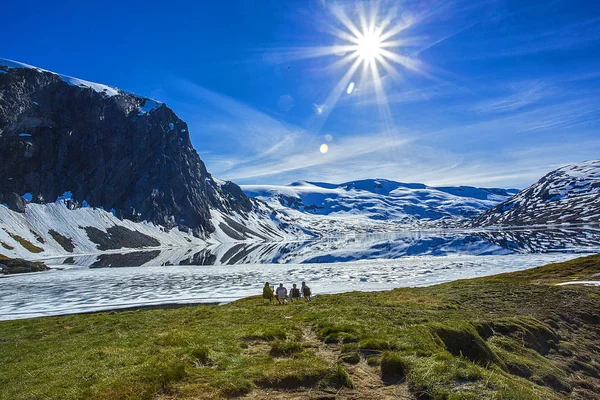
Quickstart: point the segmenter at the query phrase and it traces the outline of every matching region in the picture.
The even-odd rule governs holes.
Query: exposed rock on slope
[[[575,223],[600,223],[600,160],[594,160],[566,166],[551,172],[529,187],[508,200],[479,215],[471,222],[471,226],[515,226]]]
[[[12,259],[4,257],[0,255],[0,274],[14,274],[32,272],[38,272],[50,269],[43,263],[41,262],[33,262],[22,259]]]
[[[0,201],[14,211],[24,212],[23,196],[35,204],[51,203],[62,197],[69,200],[70,209],[85,205],[111,210],[116,217],[137,221],[149,221],[169,229],[176,227],[204,239],[219,230],[213,221],[216,215],[221,217],[216,223],[222,225],[221,232],[233,239],[262,238],[282,238],[281,222],[268,216],[269,210],[246,196],[236,184],[214,180],[190,143],[187,124],[164,104],[110,87],[56,74],[23,64],[0,59]],[[250,228],[241,233],[224,222],[223,218],[254,221]]]

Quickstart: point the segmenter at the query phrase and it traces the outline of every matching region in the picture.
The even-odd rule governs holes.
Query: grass
[[[0,241],[0,245],[4,248],[8,250],[12,250],[15,248],[2,241]]]
[[[404,378],[407,374],[410,368],[410,363],[408,359],[399,354],[391,352],[385,352],[382,356],[380,361],[381,373],[382,379],[386,382],[392,383],[393,382],[397,382]]]
[[[27,250],[32,253],[39,253],[44,251],[43,249],[37,246],[20,236],[12,233],[11,232],[7,232],[11,238],[18,242],[21,246]]]
[[[594,398],[600,390],[600,293],[598,288],[578,286],[555,286],[560,281],[585,278],[600,272],[600,255],[510,274],[455,282],[424,288],[406,288],[380,292],[316,296],[313,302],[284,307],[264,305],[258,296],[222,306],[203,306],[101,313],[0,322],[0,399],[188,399],[234,397],[262,390],[275,393],[291,390],[305,394],[321,389],[352,391],[363,383],[355,378],[355,367],[369,368],[381,375],[382,384],[405,385],[415,397],[426,399],[544,399]],[[335,360],[324,359],[318,346],[324,346],[335,355]]]
[[[272,342],[270,354],[276,357],[281,356],[291,356],[296,353],[303,351],[305,346],[301,342],[276,340],[277,341]]]

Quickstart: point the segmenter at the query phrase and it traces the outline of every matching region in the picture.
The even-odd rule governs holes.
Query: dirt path
[[[354,365],[343,364],[355,387],[338,389],[320,388],[311,389],[301,388],[292,390],[270,389],[256,389],[242,399],[287,399],[298,400],[302,399],[323,400],[357,400],[362,399],[371,400],[387,400],[391,399],[412,400],[416,398],[408,391],[408,386],[404,383],[393,385],[386,385],[381,379],[378,367],[369,366],[363,357],[360,362]],[[341,346],[337,344],[326,344],[319,340],[316,334],[308,327],[303,327],[303,342],[307,343],[312,347],[319,358],[332,365],[338,362]]]

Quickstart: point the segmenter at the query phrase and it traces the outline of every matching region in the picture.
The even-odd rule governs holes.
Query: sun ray
[[[402,78],[401,74],[395,69],[393,67],[384,57],[380,57],[379,56],[378,61],[383,67],[388,75],[392,76],[393,78],[397,80],[401,80]]]
[[[367,20],[367,16],[366,16],[363,3],[358,3],[357,6],[357,11],[359,19],[361,29],[361,33],[364,35],[365,33],[369,32],[369,28]]]
[[[331,10],[334,15],[355,37],[359,37],[361,33],[359,29],[356,26],[350,19],[345,12],[344,8],[341,6],[334,6]]]
[[[413,57],[406,51],[400,51],[413,46],[422,38],[406,36],[403,32],[420,21],[422,17],[415,17],[406,11],[402,12],[398,6],[384,7],[377,0],[367,3],[360,2],[353,7],[348,4],[336,3],[328,8],[335,20],[324,30],[336,38],[335,45],[296,49],[291,52],[292,56],[298,58],[322,57],[335,55],[340,58],[325,67],[325,71],[336,70],[345,70],[343,76],[323,101],[317,103],[322,104],[312,123],[317,131],[321,129],[330,114],[342,96],[357,96],[374,95],[382,121],[388,129],[393,127],[393,115],[386,94],[387,81],[404,81],[402,71],[409,71],[433,79],[430,68],[418,59]],[[385,8],[383,15],[378,14]]]
[[[348,64],[349,64],[356,60],[358,58],[357,57],[354,50],[352,53],[348,54],[347,53],[344,57],[330,65],[325,68],[328,70],[336,70],[341,68]]]
[[[328,116],[341,95],[347,88],[354,74],[361,64],[361,60],[359,58],[355,58],[354,62],[330,94],[324,103],[323,112],[324,120]]]

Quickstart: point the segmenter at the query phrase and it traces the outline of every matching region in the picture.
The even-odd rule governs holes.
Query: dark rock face
[[[9,68],[0,58],[0,195],[12,202],[14,209],[21,212],[23,208],[12,194],[32,193],[32,202],[53,202],[66,191],[70,191],[75,201],[114,211],[118,217],[136,221],[147,220],[168,228],[179,226],[191,229],[196,236],[204,237],[215,229],[210,221],[210,209],[244,213],[252,210],[252,203],[236,184],[229,182],[221,185],[214,181],[191,144],[186,123],[164,104],[122,92],[115,95],[88,87],[71,85],[53,73],[31,68]]]
[[[506,201],[479,215],[469,224],[474,227],[485,226],[525,226],[532,225],[600,223],[600,160],[592,160],[563,167],[549,173],[534,184]]]
[[[160,247],[160,242],[156,239],[136,231],[133,231],[121,226],[114,226],[109,228],[108,228],[106,232],[93,227],[85,227],[86,232],[91,241],[92,241],[98,245],[98,249],[103,251],[123,248]]]
[[[8,207],[10,209],[17,212],[21,213],[25,213],[26,202],[23,198],[16,193],[12,192],[13,193],[9,193],[2,195],[0,192],[0,203],[5,203]]]

